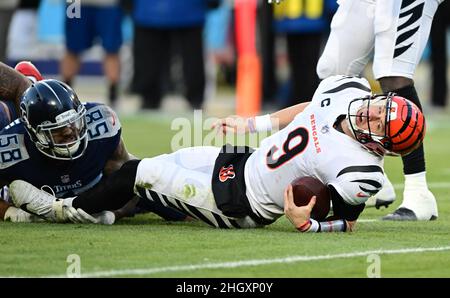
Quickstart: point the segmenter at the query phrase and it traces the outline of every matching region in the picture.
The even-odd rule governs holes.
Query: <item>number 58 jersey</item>
[[[315,93],[311,102],[303,112],[296,115],[293,121],[283,129],[263,140],[258,148],[247,160],[244,173],[246,186],[246,193],[253,211],[265,218],[273,220],[284,214],[284,190],[295,178],[310,176],[317,178],[326,185],[332,185],[347,204],[356,205],[362,204],[371,196],[377,193],[381,188],[384,182],[383,165],[383,158],[367,151],[360,143],[351,137],[335,129],[334,125],[338,118],[344,118],[351,100],[371,94],[369,83],[363,78],[340,76],[333,76],[322,81]]]
[[[121,136],[121,126],[119,120],[113,111],[105,105],[93,103],[85,103],[86,110],[86,121],[88,128],[88,145],[85,152],[80,158],[70,161],[57,160],[47,157],[38,150],[28,134],[23,122],[18,119],[0,131],[0,182],[8,184],[14,180],[20,179],[28,182],[39,188],[43,187],[47,190],[53,192],[58,198],[64,198],[76,195],[92,187],[101,180],[106,163],[112,156],[119,144]]]

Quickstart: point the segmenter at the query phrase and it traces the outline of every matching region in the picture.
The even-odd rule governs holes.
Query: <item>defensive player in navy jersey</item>
[[[45,80],[37,82],[33,83],[22,95],[20,105],[21,119],[17,119],[5,127],[0,133],[0,186],[6,185],[19,177],[62,198],[70,197],[88,189],[98,183],[104,175],[107,176],[119,168],[132,157],[127,151],[121,137],[121,128],[119,120],[113,111],[105,105],[93,103],[81,103],[73,90],[63,83],[56,80]],[[11,120],[17,117],[16,107],[18,102],[18,96],[30,83],[26,78],[3,64],[0,64],[0,97],[8,100],[1,103],[3,119]],[[4,201],[0,201],[0,219],[15,221],[31,221],[31,215],[11,205]],[[72,221],[83,222],[88,221],[106,223],[113,221],[114,213],[104,213],[97,218],[88,216],[81,218],[75,209],[72,209]],[[172,211],[159,208],[155,212],[167,219],[185,219]]]
[[[18,117],[19,105],[20,98],[22,94],[31,84],[31,83],[42,79],[42,77],[38,70],[29,62],[24,61],[17,64],[16,70],[0,62],[0,130],[2,129]]]
[[[63,83],[56,80],[42,80],[29,87],[22,96],[20,107],[22,118],[14,121],[4,128],[0,133],[0,186],[8,185],[12,180],[20,178],[27,181],[40,188],[51,190],[57,196],[61,198],[74,195],[88,189],[100,181],[103,175],[107,175],[119,168],[122,164],[130,159],[129,155],[121,138],[121,126],[119,120],[113,111],[105,105],[92,103],[82,104],[73,90]],[[1,217],[11,217],[14,209],[8,208]]]
[[[15,70],[1,62],[0,63],[0,131],[2,129],[14,120],[18,118],[19,104],[21,95],[31,84],[31,83],[41,79],[42,77],[37,69],[29,62],[24,61],[17,64]],[[19,209],[12,207],[9,213],[13,213],[14,217],[9,220],[20,221],[30,221],[30,215],[25,212],[20,212]],[[3,215],[10,206],[2,200],[0,200],[0,220],[3,219]],[[7,187],[0,188],[0,198],[8,198],[8,191]]]

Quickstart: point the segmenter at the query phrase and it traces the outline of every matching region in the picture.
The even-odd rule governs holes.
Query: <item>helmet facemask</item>
[[[393,102],[392,99],[393,94],[390,93],[386,95],[374,95],[355,99],[350,102],[348,109],[347,121],[356,140],[360,142],[365,148],[374,153],[381,156],[386,155],[398,155],[390,151],[392,146],[389,135],[392,113],[390,113]],[[369,111],[377,108],[378,107],[382,113],[386,110],[384,120],[384,129],[381,131],[373,132],[370,126]]]
[[[86,110],[84,105],[79,105],[76,112],[74,109],[66,111],[55,117],[56,122],[47,121],[42,123],[35,128],[28,126],[28,127],[33,133],[35,137],[34,139],[37,149],[45,155],[58,160],[73,160],[82,156],[88,144],[87,139]]]

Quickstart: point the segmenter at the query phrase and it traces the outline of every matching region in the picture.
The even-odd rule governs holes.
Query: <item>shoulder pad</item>
[[[86,105],[87,108],[86,117],[88,129],[88,135],[90,140],[93,140],[105,138],[109,138],[117,135],[121,128],[121,125],[119,119],[116,114],[112,109],[105,105],[100,104],[98,105],[90,106]]]
[[[20,134],[5,134],[0,136],[0,170],[8,168],[20,162],[29,158],[29,155],[26,149],[24,141],[24,135]]]

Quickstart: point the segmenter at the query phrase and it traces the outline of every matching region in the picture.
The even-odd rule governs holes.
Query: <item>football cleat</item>
[[[21,180],[15,180],[10,185],[9,189],[12,200],[15,205],[25,211],[40,217],[48,221],[59,222],[66,221],[63,210],[63,201],[44,191],[37,188],[28,182]]]
[[[29,61],[21,61],[15,66],[15,70],[16,70],[25,76],[29,79],[34,83],[43,80],[43,77],[37,68]]]
[[[373,196],[369,197],[369,199],[365,202],[366,207],[374,207],[377,209],[381,209],[379,208],[384,207],[386,208],[395,201],[396,197],[396,194],[393,186],[389,179],[385,175],[385,182],[382,189],[379,192]]]
[[[382,218],[383,220],[402,221],[417,221],[417,217],[413,211],[409,209],[401,207],[400,207],[397,209],[392,213],[387,215]]]
[[[39,217],[24,211],[21,209],[17,208],[13,206],[10,206],[6,211],[4,217],[4,221],[9,221],[17,223],[21,223],[26,222],[26,223],[31,222],[38,222],[43,220]]]
[[[385,220],[406,221],[404,220],[414,221],[420,220],[422,221],[433,220],[437,219],[438,215],[437,205],[436,200],[432,192],[426,188],[418,188],[410,187],[408,188],[405,184],[405,189],[403,195],[404,199],[402,204],[399,207],[399,208],[392,213],[387,215],[381,219]]]

